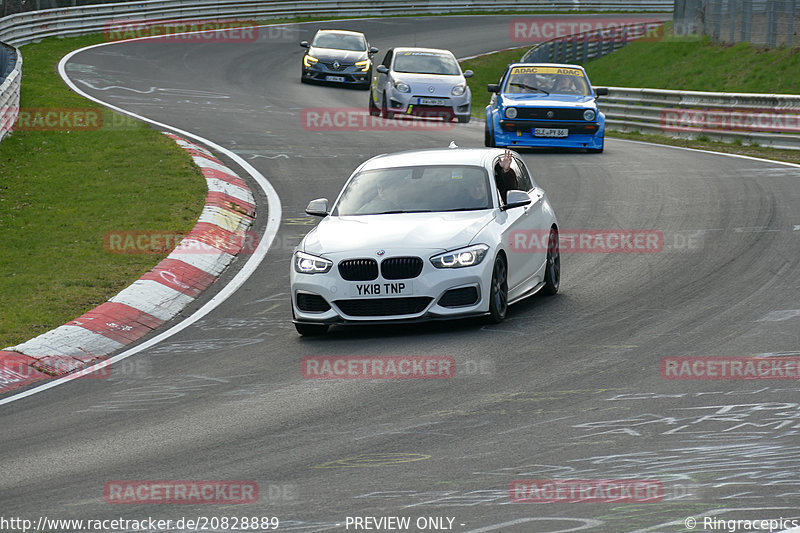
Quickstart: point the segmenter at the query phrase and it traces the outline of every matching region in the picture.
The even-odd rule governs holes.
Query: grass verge
[[[53,38],[21,48],[24,59],[21,101],[22,112],[36,107],[48,110],[83,109],[102,113],[104,125],[98,130],[17,131],[0,143],[0,327],[0,349],[16,344],[60,325],[102,303],[155,265],[164,255],[143,254],[121,255],[107,252],[103,246],[106,232],[132,230],[158,230],[185,233],[193,226],[203,206],[207,188],[201,174],[184,151],[165,136],[141,122],[133,121],[101,108],[70,91],[56,73],[56,64],[68,51],[103,41],[102,35],[62,39]]]
[[[613,53],[587,63],[585,67],[593,85],[600,86],[642,87],[682,90],[795,94],[800,84],[800,49],[762,49],[743,43],[732,46],[714,44],[707,38],[691,38],[669,36],[657,42],[636,41]],[[508,64],[519,60],[529,47],[491,54],[462,62],[462,69],[472,69],[476,75],[468,81],[472,94],[472,115],[484,119],[484,109],[490,99],[485,85],[497,82]],[[609,131],[608,136],[737,154],[796,163],[800,163],[800,152],[739,144],[674,138],[668,136]]]

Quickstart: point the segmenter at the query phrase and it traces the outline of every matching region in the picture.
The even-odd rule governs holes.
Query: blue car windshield
[[[312,43],[313,47],[325,48],[352,51],[366,51],[366,43],[363,37],[359,35],[335,33],[326,33],[317,33]]]
[[[450,75],[460,75],[461,71],[455,59],[450,55],[432,52],[401,52],[396,55],[394,63],[394,72],[427,74]]]
[[[332,212],[334,216],[422,212],[464,211],[488,209],[492,207],[490,182],[487,173],[483,167],[473,166],[414,166],[364,171],[357,175],[348,183]]]
[[[519,68],[514,68],[508,77],[504,89],[504,93],[519,94],[530,94],[584,96],[592,96],[587,80],[581,71],[551,68],[539,68],[539,72],[535,73]],[[561,70],[571,72],[571,74],[562,74],[547,72],[540,72],[544,70]]]

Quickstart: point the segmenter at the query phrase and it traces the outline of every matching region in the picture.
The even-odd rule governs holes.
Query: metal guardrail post
[[[788,21],[787,20],[788,27],[788,31],[786,32],[787,38],[786,47],[793,47],[794,23],[796,2],[793,0],[789,0],[789,6]]]

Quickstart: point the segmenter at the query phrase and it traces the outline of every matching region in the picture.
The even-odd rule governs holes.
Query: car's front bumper
[[[292,269],[290,275],[291,296],[295,322],[321,324],[340,324],[345,323],[360,324],[433,320],[487,314],[489,307],[489,295],[493,261],[491,257],[486,257],[479,265],[455,269],[436,269],[427,260],[420,275],[411,279],[387,280],[380,276],[372,281],[346,281],[339,275],[336,265],[326,274],[300,274]],[[378,284],[389,289],[389,293],[373,296],[358,296],[355,285]],[[400,295],[391,295],[392,284],[410,284],[411,292]]]
[[[441,117],[446,119],[469,117],[471,110],[471,97],[469,92],[459,96],[443,96],[435,95],[431,96],[400,92],[396,90],[387,91],[387,103],[388,111],[400,115],[427,117]],[[443,101],[438,105],[430,105],[421,103],[423,99],[432,98]]]
[[[370,83],[372,76],[372,68],[365,72],[359,67],[352,65],[339,69],[333,69],[321,62],[317,62],[309,67],[302,66],[302,76],[305,81],[313,81],[346,84],[366,85]]]
[[[503,119],[494,121],[493,133],[496,145],[504,146],[556,147],[598,149],[603,148],[604,136],[604,122],[580,122],[572,121],[568,122],[552,121],[518,120]],[[565,137],[538,137],[533,133],[537,129],[566,129],[569,134]]]

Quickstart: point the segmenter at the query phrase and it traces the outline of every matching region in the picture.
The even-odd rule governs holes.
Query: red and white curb
[[[138,340],[174,317],[215,280],[249,242],[247,232],[255,216],[255,199],[245,182],[206,149],[170,133],[165,133],[190,154],[206,179],[209,191],[204,208],[195,226],[169,255],[150,271],[106,302],[68,323],[20,344],[0,351],[0,393],[21,387],[36,381],[62,376],[86,367],[91,363],[102,359]],[[112,369],[108,365],[103,372],[107,373]]]

